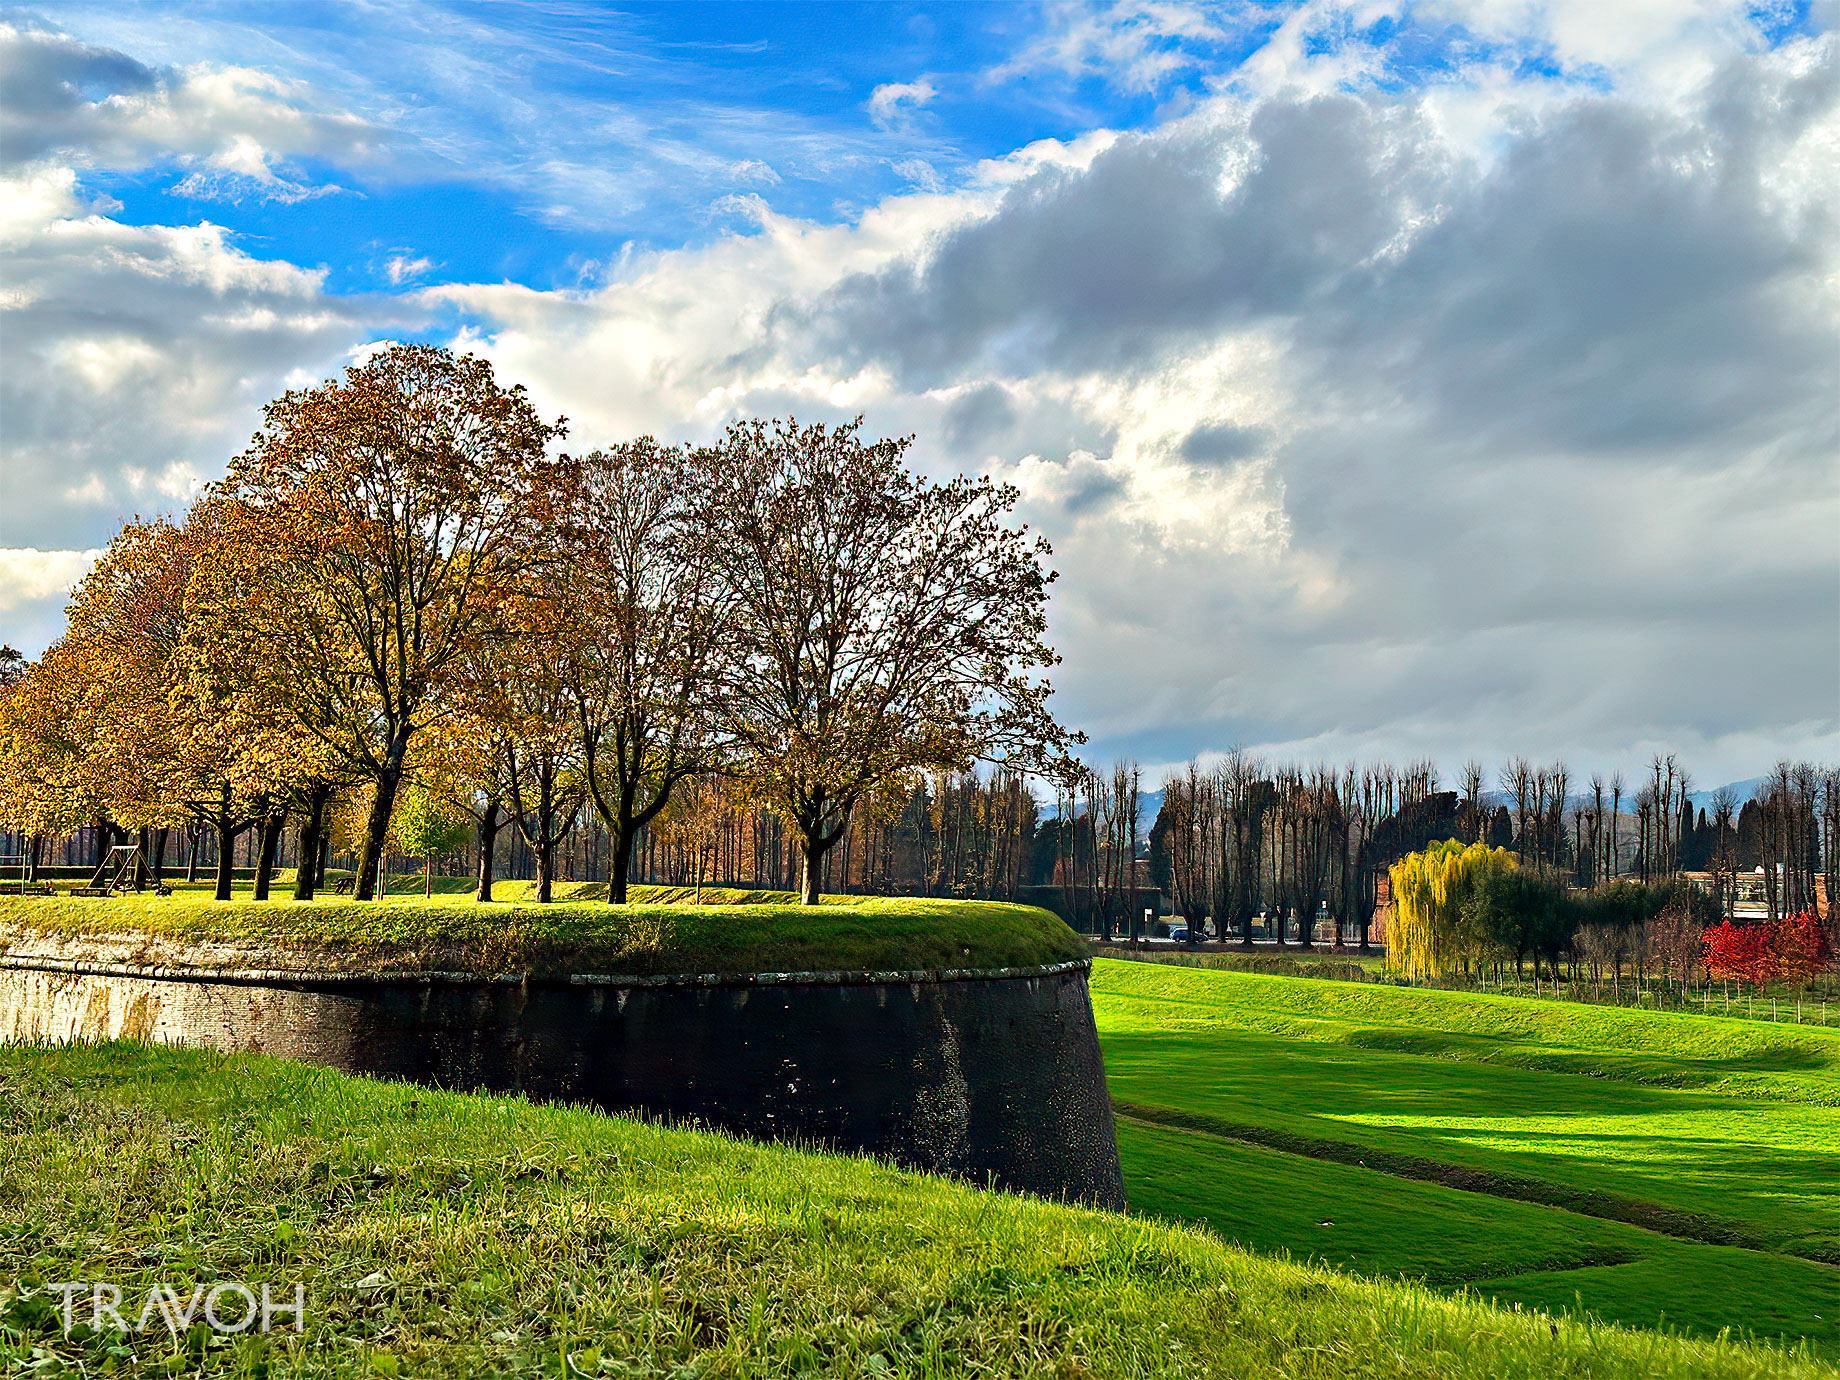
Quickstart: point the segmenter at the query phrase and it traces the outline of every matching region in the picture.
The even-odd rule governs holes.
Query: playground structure
[[[158,895],[171,895],[170,887],[153,879],[152,871],[142,847],[137,843],[111,846],[95,870],[88,884],[71,888],[69,894],[73,896],[109,896],[120,892],[152,890]]]

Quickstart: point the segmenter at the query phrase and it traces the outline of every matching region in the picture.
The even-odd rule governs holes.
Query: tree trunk
[[[407,741],[405,734],[392,744],[383,768],[377,776],[373,798],[367,821],[365,839],[353,890],[354,900],[366,901],[374,899],[395,799],[402,777]]]
[[[322,846],[325,837],[324,816],[331,792],[330,784],[314,786],[308,798],[308,808],[300,830],[295,885],[293,896],[296,901],[311,901],[321,880]]]
[[[820,904],[820,881],[822,873],[822,860],[826,850],[820,839],[808,838],[803,841],[801,851],[801,888],[800,901],[802,905],[814,906]]]
[[[494,877],[494,855],[497,834],[500,826],[500,807],[497,798],[489,798],[478,819],[478,839],[479,857],[476,890],[476,902],[491,902]]]
[[[424,892],[425,900],[432,897],[432,855],[424,854]]]
[[[187,827],[186,833],[187,841],[187,849],[186,880],[188,884],[195,884],[198,879],[198,861],[203,832],[201,825],[195,824]]]
[[[235,840],[237,831],[226,809],[220,812],[214,821],[218,848],[216,875],[215,899],[219,901],[231,900]]]
[[[148,879],[148,871],[147,860],[149,856],[150,831],[148,827],[143,826],[138,829],[136,842],[139,850],[135,863],[134,886],[137,892],[145,889]]]
[[[609,860],[608,899],[610,904],[627,904],[630,871],[636,832],[630,834],[617,832],[610,835],[611,850]]]
[[[538,844],[533,848],[536,876],[536,902],[542,904],[550,902],[552,895],[552,883],[555,840],[540,832]]]
[[[263,818],[260,826],[259,849],[254,885],[254,899],[258,901],[268,901],[277,852],[286,817],[285,811],[277,811],[269,814]]]
[[[150,870],[151,880],[156,887],[162,884],[165,855],[169,840],[170,827],[162,826],[154,831]]]

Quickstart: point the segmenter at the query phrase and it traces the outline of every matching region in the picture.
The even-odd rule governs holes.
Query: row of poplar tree
[[[429,852],[468,820],[488,861],[498,829],[514,824],[535,858],[539,897],[548,900],[558,848],[590,810],[610,839],[609,899],[623,901],[636,840],[675,819],[693,834],[699,810],[671,806],[688,785],[720,779],[746,809],[772,811],[795,846],[804,900],[816,901],[826,856],[867,813],[906,796],[922,773],[963,771],[977,760],[1046,771],[1074,740],[1047,710],[1049,548],[1010,519],[1017,491],[980,477],[927,481],[903,466],[904,440],[863,441],[857,425],[737,422],[711,447],[666,446],[646,438],[580,454],[560,452],[564,423],[542,419],[521,387],[501,387],[486,361],[428,346],[391,346],[336,379],[274,400],[251,444],[181,520],[128,523],[72,597],[66,634],[35,664],[15,663],[0,696],[0,820],[39,840],[88,824],[102,835],[190,827],[216,840],[218,895],[228,897],[237,839],[254,837],[261,895],[285,830],[296,832],[295,896],[310,897],[335,839],[353,851],[355,897],[371,898],[386,851]]]
[[[1427,761],[1342,767],[1271,764],[1236,749],[1206,771],[1196,764],[1165,782],[1163,803],[1150,835],[1151,880],[1191,922],[1213,916],[1217,931],[1251,942],[1253,918],[1273,912],[1297,922],[1305,940],[1319,915],[1334,921],[1335,943],[1356,936],[1364,947],[1389,868],[1435,842],[1453,840],[1507,853],[1554,895],[1608,890],[1628,881],[1659,888],[1684,872],[1705,873],[1712,915],[1730,915],[1744,873],[1772,921],[1810,909],[1840,893],[1840,771],[1802,762],[1780,762],[1740,810],[1735,792],[1723,787],[1697,807],[1690,797],[1690,780],[1673,755],[1656,755],[1642,779],[1631,786],[1619,773],[1577,784],[1563,764],[1542,767],[1516,757],[1491,781],[1478,762],[1464,764],[1460,790],[1441,791],[1436,767]],[[1579,925],[1632,923],[1628,893],[1611,905],[1544,914],[1545,896],[1528,901],[1527,935],[1547,954],[1558,951]],[[1108,819],[1135,818],[1136,779],[1121,769],[1089,792],[1101,839]]]

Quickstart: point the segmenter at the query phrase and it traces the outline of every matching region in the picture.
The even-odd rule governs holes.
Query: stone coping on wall
[[[376,969],[286,966],[252,966],[249,961],[284,957],[278,952],[215,944],[183,946],[162,939],[160,956],[104,958],[94,952],[96,947],[148,951],[144,937],[111,936],[59,941],[15,936],[0,953],[0,968],[63,974],[246,984],[433,984],[593,986],[621,988],[887,985],[1037,978],[1090,969],[1090,958],[1019,967],[901,970],[827,970],[745,973],[686,973],[662,975],[586,973],[541,977],[516,972],[495,974],[430,968]]]

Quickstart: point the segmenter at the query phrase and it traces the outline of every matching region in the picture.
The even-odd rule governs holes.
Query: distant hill
[[[1688,798],[1696,808],[1710,808],[1712,797],[1720,790],[1731,790],[1739,807],[1758,796],[1767,785],[1768,778],[1760,776],[1705,790],[1690,792]]]
[[[1696,809],[1710,808],[1712,798],[1720,788],[1731,790],[1739,807],[1757,796],[1767,785],[1769,777],[1759,776],[1717,787],[1690,792],[1689,798]],[[1140,826],[1146,835],[1155,821],[1164,797],[1164,790],[1141,790],[1139,798]],[[1512,808],[1513,798],[1509,793],[1499,790],[1485,790],[1482,795],[1483,804],[1491,811],[1501,806]],[[1638,779],[1630,778],[1623,796],[1625,811],[1633,810],[1633,798],[1643,783]],[[1589,802],[1589,797],[1580,791],[1568,795],[1568,804],[1576,808]],[[1055,817],[1055,807],[1051,798],[1042,803],[1041,818],[1046,820]],[[1446,789],[1455,789],[1460,784],[1452,782]]]

